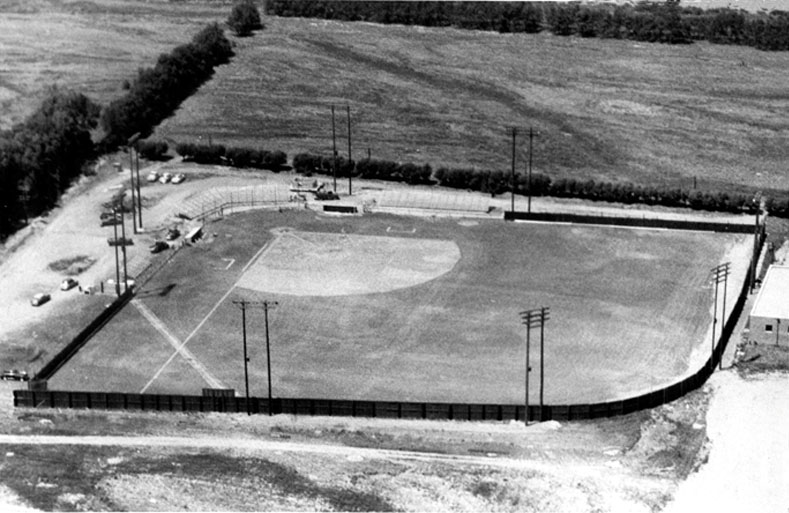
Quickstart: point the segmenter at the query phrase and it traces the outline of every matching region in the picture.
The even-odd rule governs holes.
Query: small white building
[[[761,344],[780,344],[789,345],[789,265],[771,265],[766,274],[749,317],[749,341]]]

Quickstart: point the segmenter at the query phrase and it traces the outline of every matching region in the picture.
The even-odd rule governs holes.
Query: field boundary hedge
[[[14,390],[14,407],[73,408],[183,412],[218,412],[268,414],[317,415],[386,418],[443,420],[492,421],[554,420],[565,421],[610,417],[656,407],[679,398],[703,385],[719,364],[746,302],[752,278],[751,272],[747,274],[737,299],[705,364],[694,374],[678,382],[663,388],[625,399],[604,402],[556,405],[529,405],[527,418],[525,404],[499,404],[381,401],[301,398],[273,398],[270,405],[267,398],[221,397],[169,394],[149,394],[72,391],[49,391],[38,382],[30,384],[30,390]],[[131,298],[128,292],[114,303],[113,314]],[[760,255],[765,239],[765,233],[762,225],[757,245]],[[46,380],[59,366],[52,365],[49,373],[38,373],[39,380]],[[69,348],[76,347],[76,338]],[[101,316],[92,325],[97,326]],[[68,354],[64,350],[58,357]]]

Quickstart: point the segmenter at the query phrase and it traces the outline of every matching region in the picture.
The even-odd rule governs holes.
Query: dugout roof
[[[779,265],[771,265],[768,269],[757,297],[751,312],[751,317],[763,317],[777,319],[785,319],[789,318],[789,266]]]

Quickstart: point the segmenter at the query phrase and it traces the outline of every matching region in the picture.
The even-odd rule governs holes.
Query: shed
[[[771,265],[768,269],[750,314],[749,321],[749,340],[762,344],[772,343],[777,344],[789,344],[789,266],[783,265]]]

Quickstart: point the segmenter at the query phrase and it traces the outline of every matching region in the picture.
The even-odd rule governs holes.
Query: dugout
[[[748,323],[749,333],[748,337],[749,341],[761,344],[789,344],[789,266],[781,265],[771,265],[768,269],[750,315]]]

